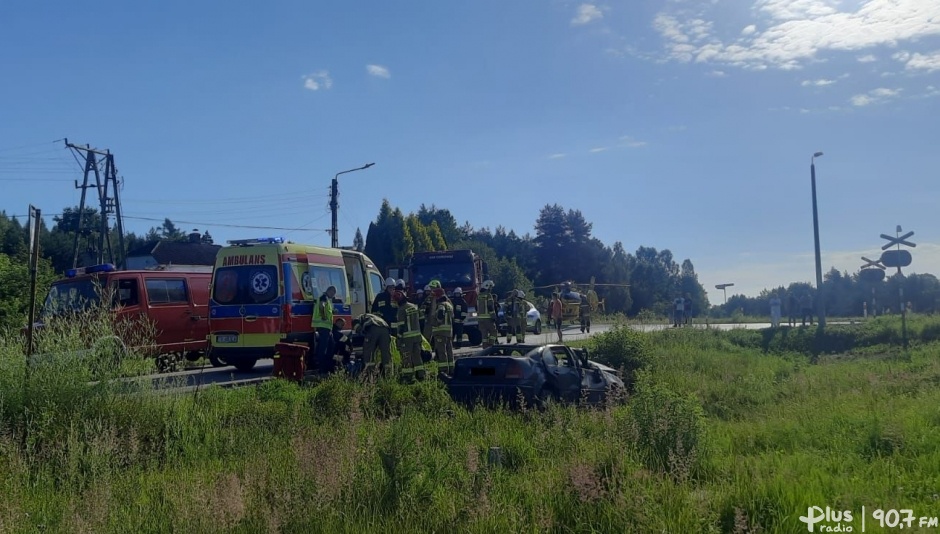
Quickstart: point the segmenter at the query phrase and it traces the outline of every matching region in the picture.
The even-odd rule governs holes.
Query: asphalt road
[[[214,368],[209,366],[178,372],[157,374],[126,380],[129,390],[152,388],[175,392],[191,392],[212,384],[224,387],[233,387],[261,382],[271,377],[273,370],[273,361],[269,359],[261,359],[253,370],[248,372],[240,372],[231,367]],[[608,331],[614,326],[609,324],[594,324],[591,332],[582,334],[579,327],[575,325],[566,325],[563,331],[563,342],[587,339],[592,335]],[[728,330],[736,328],[759,329],[771,327],[769,323],[723,324],[703,324],[684,325],[684,328],[717,328],[723,330]],[[529,332],[524,340],[528,343],[549,343],[557,341],[556,333],[546,328],[538,336]],[[648,332],[672,328],[672,324],[631,325],[638,330]],[[471,354],[480,347],[462,347],[455,350],[455,355],[459,356]],[[504,342],[505,338],[501,337],[499,342]]]

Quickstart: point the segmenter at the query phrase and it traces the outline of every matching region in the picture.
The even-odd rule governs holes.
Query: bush
[[[637,438],[637,445],[641,458],[650,469],[669,474],[678,480],[683,480],[700,470],[705,438],[705,417],[702,407],[694,396],[678,394],[655,380],[648,372],[640,371],[637,376],[636,393],[631,402],[631,415]]]
[[[590,344],[590,352],[592,359],[624,372],[624,383],[631,391],[636,372],[649,366],[652,361],[652,353],[648,335],[628,327],[618,326],[611,330],[593,337]]]

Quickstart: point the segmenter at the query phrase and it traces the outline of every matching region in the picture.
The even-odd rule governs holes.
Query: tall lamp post
[[[815,251],[816,287],[817,287],[816,304],[816,312],[819,322],[819,328],[825,328],[825,310],[823,288],[819,233],[816,188],[815,165],[815,158],[823,156],[823,152],[815,152],[811,159],[811,175],[812,197]]]
[[[366,169],[374,165],[374,163],[369,163],[361,167],[348,170],[337,173],[334,177],[331,184],[331,194],[330,207],[332,216],[331,237],[331,248],[339,248],[338,239],[337,217],[338,211],[338,176],[343,174]]]

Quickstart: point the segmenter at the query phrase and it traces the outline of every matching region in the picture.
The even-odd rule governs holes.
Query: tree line
[[[421,205],[416,213],[405,214],[385,200],[369,229],[361,248],[384,272],[387,267],[404,264],[414,252],[469,248],[481,256],[487,263],[498,294],[517,288],[525,290],[535,300],[547,299],[556,285],[569,280],[583,288],[593,277],[599,297],[604,299],[606,312],[634,316],[645,310],[667,316],[675,296],[690,296],[694,309],[698,315],[708,309],[708,300],[689,258],[677,263],[671,251],[642,246],[631,255],[620,240],[609,246],[592,236],[592,223],[588,222],[580,210],[566,209],[558,204],[544,205],[534,222],[535,234],[519,234],[502,226],[475,228],[468,222],[459,225],[449,209]]]

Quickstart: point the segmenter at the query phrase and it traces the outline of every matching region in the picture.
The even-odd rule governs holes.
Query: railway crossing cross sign
[[[872,267],[884,270],[886,267],[882,264],[880,259],[878,260],[871,260],[866,257],[862,257],[860,258],[867,263],[860,268],[864,269]]]
[[[900,273],[900,268],[910,266],[912,259],[910,252],[899,248],[903,245],[910,247],[916,247],[916,243],[906,240],[915,234],[912,230],[903,235],[899,235],[902,230],[899,224],[896,231],[898,235],[894,237],[886,234],[881,234],[881,238],[885,239],[889,242],[881,247],[883,252],[879,261],[887,267],[896,267]],[[890,248],[896,246],[897,250],[887,250]]]

